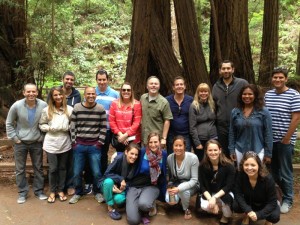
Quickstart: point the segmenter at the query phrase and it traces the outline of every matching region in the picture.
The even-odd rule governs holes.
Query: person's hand
[[[236,158],[236,154],[230,154],[230,157],[232,161],[236,161],[237,159]]]
[[[203,148],[202,144],[200,144],[195,148],[200,150],[204,149]]]
[[[117,187],[115,184],[113,187],[113,193],[121,193],[122,191],[118,188]]]
[[[216,199],[213,195],[208,201],[208,206],[210,209],[214,209],[214,208],[216,204]]]
[[[271,158],[267,156],[264,156],[263,161],[265,164],[271,164]]]
[[[127,133],[122,134],[118,135],[118,140],[119,142],[125,144],[123,143],[127,140],[128,136]]]
[[[284,144],[290,144],[291,142],[290,143],[290,138],[287,138],[286,136],[282,139],[281,143]]]
[[[170,195],[174,195],[178,193],[179,191],[178,187],[172,187],[174,188],[169,188],[168,191]]]
[[[252,211],[247,214],[249,218],[253,221],[257,221],[257,216],[255,212],[253,211]]]
[[[125,180],[123,180],[120,185],[120,190],[123,191],[124,191],[126,187],[126,183]]]

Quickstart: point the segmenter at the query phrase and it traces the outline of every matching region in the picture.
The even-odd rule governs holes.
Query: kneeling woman
[[[264,219],[266,220],[265,225],[270,225],[276,223],[280,220],[280,209],[277,203],[276,191],[275,187],[275,183],[272,177],[268,172],[265,167],[262,163],[258,155],[254,152],[251,151],[244,154],[239,167],[240,171],[238,174],[235,184],[235,201],[233,207],[235,212],[245,213],[245,217],[243,219],[242,224],[249,224],[249,220],[255,221]]]
[[[104,175],[99,182],[99,187],[102,192],[108,208],[108,213],[111,218],[115,220],[121,219],[122,215],[113,208],[115,204],[119,206],[125,203],[125,199],[126,199],[125,195],[126,187],[130,182],[133,178],[137,169],[138,165],[138,158],[140,150],[138,145],[134,143],[130,143],[126,148],[124,154],[120,154],[116,156],[116,157],[107,169]]]
[[[166,196],[166,202],[172,205],[172,201],[170,201],[170,197],[179,195],[178,196],[181,200],[182,207],[185,213],[184,218],[189,219],[192,217],[191,212],[189,209],[189,205],[191,196],[195,194],[199,189],[198,175],[199,163],[197,156],[194,154],[189,152],[185,152],[186,145],[185,140],[183,136],[176,136],[173,141],[173,149],[174,153],[170,154],[167,159],[167,162],[170,180],[168,187],[168,193]]]
[[[228,219],[232,216],[232,212],[230,208],[233,201],[233,197],[232,190],[234,185],[235,173],[235,169],[231,161],[226,157],[222,151],[220,143],[216,140],[210,139],[206,144],[204,157],[199,168],[199,172],[200,192],[202,194],[201,201],[201,208],[209,213],[218,214],[219,210],[219,205],[221,205],[222,215],[220,222],[220,224],[228,224]]]
[[[162,200],[165,193],[166,187],[166,165],[167,153],[161,150],[160,143],[161,138],[158,133],[153,132],[149,134],[146,148],[142,148],[139,161],[139,166],[137,175],[133,179],[130,183],[130,187],[128,189],[126,197],[126,206],[127,220],[130,225],[136,225],[142,223],[146,224],[150,222],[147,217],[156,215],[157,211],[155,202],[159,195]]]

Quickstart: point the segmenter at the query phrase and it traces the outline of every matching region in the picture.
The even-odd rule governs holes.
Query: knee
[[[104,189],[108,188],[112,188],[114,184],[114,181],[110,178],[106,178],[103,182],[103,187]]]
[[[128,213],[127,214],[127,221],[129,225],[137,225],[141,223],[141,218],[137,216],[133,216]]]
[[[119,206],[123,204],[124,204],[126,199],[125,200],[125,195],[120,194],[116,194],[115,196],[114,194],[114,202]]]
[[[153,202],[146,201],[145,199],[139,199],[139,203],[138,206],[141,211],[149,211],[153,206]]]

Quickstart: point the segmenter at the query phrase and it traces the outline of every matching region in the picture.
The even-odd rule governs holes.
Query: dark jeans
[[[26,177],[26,163],[28,152],[29,152],[34,172],[33,189],[35,195],[39,195],[39,194],[43,193],[44,184],[43,169],[43,157],[42,142],[33,142],[35,143],[28,144],[22,143],[18,144],[14,144],[14,153],[16,172],[16,183],[18,188],[18,192],[20,196],[27,196],[29,190],[29,186]]]
[[[68,152],[57,154],[47,152],[48,161],[49,169],[49,181],[50,191],[55,193],[56,192],[63,192],[65,184],[66,176],[67,172],[66,168],[68,156]]]
[[[101,149],[94,145],[92,146],[80,145],[79,143],[74,149],[74,176],[75,194],[79,195],[83,195],[82,175],[84,168],[86,160],[88,160],[91,169],[91,173],[93,177],[93,189],[94,193],[98,193],[100,189],[96,186],[98,182],[101,177]]]
[[[73,174],[73,149],[69,150],[71,151],[66,152],[67,154],[66,171],[65,189],[66,192],[68,188],[74,188],[73,179],[74,175]]]
[[[228,149],[229,141],[228,142],[229,134],[229,124],[225,126],[224,125],[220,126],[222,125],[217,125],[217,128],[218,140],[222,147],[223,152],[226,156],[226,157],[230,158],[230,153]]]

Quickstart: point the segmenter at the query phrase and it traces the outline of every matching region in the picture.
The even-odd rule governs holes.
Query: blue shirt
[[[111,103],[115,100],[119,98],[119,93],[113,89],[109,86],[106,87],[108,88],[104,91],[106,92],[101,92],[97,86],[96,89],[96,94],[97,96],[95,102],[98,104],[100,104],[105,108],[107,121],[107,129],[110,129],[109,122],[109,111]]]
[[[228,148],[231,154],[235,154],[235,149],[242,153],[249,151],[253,151],[259,153],[263,148],[265,156],[272,156],[273,139],[272,132],[272,121],[271,116],[267,108],[263,107],[263,110],[254,110],[249,117],[244,117],[242,110],[238,108],[233,108],[231,115],[229,134],[229,144]]]
[[[167,96],[166,98],[169,103],[171,111],[173,116],[173,120],[170,120],[170,126],[169,133],[172,133],[176,135],[188,135],[189,133],[189,110],[190,106],[193,101],[193,97],[190,96],[185,94],[183,100],[179,106],[177,102],[176,102],[174,98],[174,94]]]

